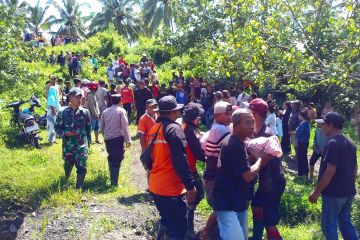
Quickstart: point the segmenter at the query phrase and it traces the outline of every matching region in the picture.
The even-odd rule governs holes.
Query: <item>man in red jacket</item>
[[[134,94],[132,88],[130,87],[129,86],[131,79],[127,78],[129,79],[125,80],[125,86],[120,90],[120,94],[121,94],[123,108],[126,110],[128,118],[129,126],[131,123],[131,117],[132,109],[132,105],[134,102]]]

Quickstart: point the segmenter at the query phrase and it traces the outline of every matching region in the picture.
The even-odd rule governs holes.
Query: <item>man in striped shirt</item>
[[[206,165],[206,169],[204,173],[204,188],[206,193],[206,197],[209,205],[213,208],[213,193],[215,174],[217,167],[218,157],[219,157],[222,144],[225,138],[230,135],[229,126],[231,122],[232,107],[230,103],[222,101],[218,101],[214,106],[214,122],[210,130],[209,135],[206,141],[206,146],[205,153],[207,158]],[[205,227],[201,234],[201,237],[207,239],[207,238],[215,226],[217,222],[215,213],[212,213],[209,218]]]

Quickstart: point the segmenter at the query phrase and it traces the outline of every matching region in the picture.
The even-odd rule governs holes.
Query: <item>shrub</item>
[[[320,203],[313,204],[308,201],[308,197],[312,190],[312,186],[306,185],[305,183],[297,182],[294,176],[287,175],[287,185],[284,193],[281,200],[280,208],[280,212],[281,220],[283,224],[292,226],[301,223],[309,223],[315,221],[319,221],[320,216],[321,212],[321,207]]]

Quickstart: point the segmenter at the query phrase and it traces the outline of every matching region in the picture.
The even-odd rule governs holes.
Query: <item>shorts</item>
[[[209,205],[213,210],[214,207],[213,191],[214,189],[214,181],[204,180],[204,189],[206,194],[206,198]]]
[[[263,214],[263,222],[264,226],[274,226],[278,224],[280,219],[280,215],[279,210],[280,202],[283,191],[277,191],[265,192],[257,191],[254,196],[252,201],[251,206],[255,208],[262,208]]]
[[[99,130],[99,119],[95,117],[91,117],[91,127],[93,131],[98,132]]]

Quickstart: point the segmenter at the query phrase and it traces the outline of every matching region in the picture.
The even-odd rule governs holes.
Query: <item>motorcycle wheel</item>
[[[35,147],[36,148],[40,149],[39,140],[37,136],[32,133],[30,135],[30,142],[31,146]]]

